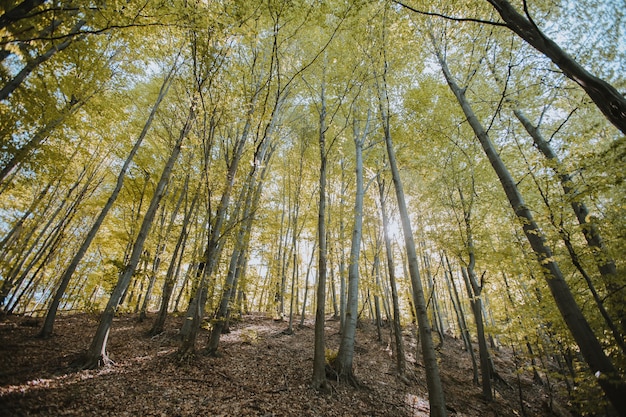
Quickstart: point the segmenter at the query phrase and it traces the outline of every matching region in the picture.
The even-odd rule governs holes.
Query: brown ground
[[[70,365],[88,345],[97,325],[96,316],[80,314],[61,317],[57,320],[54,337],[47,340],[34,339],[39,323],[24,317],[9,317],[0,321],[0,416],[365,416],[428,416],[428,410],[424,367],[409,356],[410,386],[394,377],[394,362],[389,345],[389,329],[383,329],[385,342],[376,342],[376,328],[370,324],[362,324],[357,333],[355,374],[364,387],[358,389],[333,381],[331,394],[320,394],[309,388],[313,360],[313,323],[309,321],[292,335],[281,333],[288,325],[261,314],[246,315],[241,322],[232,325],[232,333],[223,336],[220,346],[223,357],[215,358],[200,354],[192,363],[181,365],[173,358],[178,345],[177,332],[182,318],[169,318],[166,332],[155,337],[146,336],[152,317],[140,324],[132,314],[116,318],[109,340],[109,351],[116,365],[97,370],[71,371]],[[471,361],[459,341],[449,338],[440,351],[440,364],[450,416],[549,416],[547,394],[525,374],[521,378],[525,415],[520,406],[517,377],[509,354],[504,350],[494,353],[496,368],[505,381],[496,384],[496,400],[488,404],[481,399],[480,388],[472,384]],[[339,344],[338,322],[328,321],[326,331],[327,347],[335,350]],[[407,331],[407,352],[415,352],[415,342]],[[204,329],[199,337],[199,345],[206,342],[208,333]]]

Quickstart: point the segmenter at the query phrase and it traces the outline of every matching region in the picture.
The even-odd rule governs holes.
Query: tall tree
[[[418,323],[419,338],[421,343],[422,353],[426,374],[431,417],[445,417],[447,413],[443,389],[435,350],[432,338],[432,333],[428,317],[427,306],[419,271],[416,249],[409,215],[406,202],[401,178],[397,163],[391,135],[391,105],[387,92],[387,77],[388,65],[385,54],[386,46],[383,41],[383,70],[377,80],[379,109],[388,159],[395,191],[405,244],[407,260],[411,282],[413,301]],[[385,31],[389,29],[385,27],[383,34],[384,41]]]
[[[613,364],[607,356],[585,317],[579,307],[558,265],[542,231],[536,223],[532,214],[521,195],[513,178],[497,152],[486,130],[482,125],[471,107],[465,95],[465,90],[459,86],[448,68],[447,63],[432,32],[428,32],[435,49],[435,53],[445,78],[447,82],[499,179],[510,204],[521,224],[528,241],[538,261],[541,265],[548,286],[565,322],[577,343],[585,360],[593,373],[598,376],[598,382],[612,404],[619,413],[626,413],[626,398],[622,394],[626,388],[626,384]]]
[[[353,363],[356,328],[358,317],[359,269],[360,250],[363,230],[363,208],[364,192],[363,169],[363,149],[364,143],[369,133],[371,113],[369,110],[362,132],[356,112],[353,116],[353,137],[355,148],[355,159],[356,189],[354,211],[354,219],[348,276],[348,295],[345,326],[343,327],[339,350],[333,365],[340,378],[354,385],[359,385],[353,373]]]
[[[99,324],[86,355],[84,367],[91,368],[106,365],[110,362],[106,350],[107,342],[110,329],[115,313],[120,301],[128,286],[138,264],[147,238],[160,203],[163,197],[172,172],[182,148],[183,141],[187,136],[195,119],[196,99],[192,98],[187,116],[164,167],[152,198],[144,216],[139,232],[133,246],[129,260],[120,274],[106,307],[100,319]]]
[[[39,337],[48,337],[52,334],[54,323],[60,302],[77,267],[87,252],[106,217],[116,200],[122,188],[126,174],[133,160],[148,132],[155,117],[159,107],[166,95],[172,81],[172,77],[177,64],[175,63],[165,78],[158,94],[156,101],[140,134],[128,155],[118,175],[116,183],[114,188],[88,233],[85,239],[76,253],[65,271],[61,277],[58,287],[47,311],[43,326],[39,333]]]

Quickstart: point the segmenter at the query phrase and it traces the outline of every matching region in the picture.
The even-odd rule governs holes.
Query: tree
[[[118,305],[130,282],[142,254],[145,241],[152,226],[153,221],[175,164],[181,151],[183,140],[187,137],[195,117],[196,100],[192,99],[186,119],[177,139],[176,139],[169,157],[164,167],[152,198],[144,216],[139,232],[133,246],[129,260],[120,274],[117,282],[99,322],[98,327],[86,355],[84,368],[92,368],[109,364],[110,360],[107,355],[106,348],[110,328]]]
[[[401,313],[396,280],[395,275],[395,268],[390,236],[389,235],[389,217],[386,208],[385,183],[379,172],[376,178],[378,184],[380,204],[380,209],[381,213],[387,265],[387,270],[389,278],[392,296],[393,310],[393,329],[396,348],[396,361],[397,371],[400,378],[405,378],[406,366],[406,360],[403,343],[401,321],[400,322]]]
[[[520,14],[507,0],[487,0],[500,15],[504,23],[490,21],[473,18],[457,18],[438,13],[422,11],[397,0],[392,1],[411,11],[422,14],[437,16],[457,21],[467,21],[506,27],[511,30],[552,61],[570,79],[582,87],[598,108],[612,124],[626,135],[626,98],[614,87],[606,81],[590,73],[574,59],[569,55],[553,40],[544,34],[539,28],[530,15],[526,1],[523,2],[524,8],[524,15]]]
[[[445,60],[432,32],[429,33],[435,49],[435,53],[449,87],[455,96],[494,170],[498,176],[509,202],[520,222],[530,245],[538,261],[541,265],[543,273],[558,308],[569,329],[581,350],[582,355],[593,373],[598,375],[598,382],[614,407],[621,413],[626,412],[626,398],[620,394],[624,390],[625,385],[617,370],[605,353],[574,298],[554,257],[552,251],[547,244],[543,233],[534,219],[532,214],[518,190],[516,183],[496,151],[487,132],[477,118],[465,96],[464,88],[459,87],[448,68]]]
[[[348,294],[345,325],[343,328],[339,351],[333,365],[339,377],[354,385],[359,385],[353,373],[353,362],[356,328],[358,317],[359,268],[360,247],[362,238],[364,186],[363,175],[363,150],[364,142],[369,134],[371,113],[369,110],[362,133],[355,113],[353,121],[353,137],[355,149],[356,192],[354,210],[354,219],[348,276]]]
[[[165,78],[158,94],[157,99],[143,128],[126,159],[117,177],[116,185],[92,226],[85,239],[61,277],[59,285],[51,302],[46,315],[43,326],[39,334],[40,337],[48,337],[52,334],[54,323],[60,302],[77,267],[87,252],[106,217],[116,200],[123,186],[125,176],[134,157],[147,134],[156,114],[160,104],[165,97],[172,81],[172,76],[176,66],[176,62]]]
[[[426,372],[431,417],[445,417],[447,413],[443,389],[439,372],[439,368],[433,343],[426,302],[420,276],[416,251],[411,224],[406,202],[401,178],[397,163],[391,135],[391,124],[390,103],[387,93],[387,86],[386,77],[388,68],[385,55],[386,45],[383,45],[383,70],[377,81],[379,110],[390,169],[392,176],[404,238],[406,254],[411,281],[413,301],[418,323],[419,338],[422,349],[422,356]]]

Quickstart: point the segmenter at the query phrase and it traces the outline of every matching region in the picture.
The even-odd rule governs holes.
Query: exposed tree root
[[[78,358],[71,366],[73,368],[83,370],[92,370],[105,367],[112,366],[116,364],[108,355],[104,354],[99,355],[95,356],[85,353]]]

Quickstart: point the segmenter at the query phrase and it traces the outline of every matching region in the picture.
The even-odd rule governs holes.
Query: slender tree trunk
[[[395,273],[394,257],[392,252],[391,239],[389,235],[389,220],[386,208],[385,189],[384,181],[380,177],[378,173],[377,178],[379,193],[381,214],[383,226],[383,233],[385,244],[385,249],[387,264],[387,271],[389,279],[392,296],[393,310],[393,325],[396,349],[396,363],[398,374],[401,378],[405,378],[406,370],[406,360],[403,343],[401,323],[400,321],[401,313],[399,303]]]
[[[6,11],[0,18],[0,29],[2,29],[9,25],[18,21],[26,17],[31,11],[45,2],[45,0],[24,0],[10,10]]]
[[[111,361],[107,357],[106,347],[108,336],[115,312],[123,295],[127,288],[138,264],[146,240],[161,200],[165,192],[166,186],[169,181],[173,168],[182,148],[182,143],[188,134],[195,116],[195,100],[189,108],[188,115],[164,168],[143,220],[133,247],[129,261],[120,275],[100,320],[98,327],[86,356],[85,368],[92,368],[107,364]]]
[[[476,280],[474,272],[470,272],[469,267],[467,269],[463,268],[461,269],[465,282],[476,326],[479,349],[479,354],[481,374],[481,384],[483,397],[488,401],[493,401],[492,382],[491,361],[484,330],[484,325],[482,313],[482,301],[480,294],[483,286],[479,286]]]
[[[391,135],[390,117],[389,110],[390,104],[387,96],[386,71],[387,66],[385,61],[385,71],[382,75],[382,85],[378,85],[379,97],[379,107],[383,126],[385,143],[397,201],[404,237],[410,278],[411,278],[413,301],[419,328],[419,335],[426,374],[431,417],[447,417],[444,394],[435,351],[432,338],[432,333],[428,318],[428,312],[418,266],[417,256],[413,234],[404,194],[403,188],[395,156]]]
[[[456,313],[461,335],[465,348],[470,354],[472,363],[473,375],[473,383],[478,386],[479,383],[479,375],[477,363],[471,340],[471,336],[466,321],[465,316],[454,278],[453,271],[448,258],[444,253],[444,256],[447,266],[448,288],[453,305]]]
[[[347,302],[346,298],[347,292],[346,278],[344,245],[345,239],[345,224],[343,214],[343,208],[345,204],[346,185],[345,176],[345,160],[342,158],[340,163],[341,167],[341,190],[339,210],[339,221],[340,225],[339,236],[339,250],[340,254],[339,265],[340,287],[339,307],[340,311],[340,333],[343,333],[343,329],[345,328]]]
[[[494,170],[498,176],[513,210],[520,221],[527,239],[541,266],[546,281],[558,308],[592,373],[598,375],[597,380],[611,403],[619,414],[626,414],[626,398],[623,394],[626,390],[626,384],[611,361],[606,355],[600,343],[578,305],[547,243],[543,233],[535,221],[530,210],[526,205],[520,193],[514,180],[498,154],[486,131],[478,120],[465,96],[465,92],[457,85],[448,68],[431,34],[432,40],[435,45],[437,56],[448,84],[458,101],[466,117]]]
[[[558,176],[565,195],[569,198],[571,206],[581,227],[582,231],[595,259],[596,265],[601,275],[608,297],[611,308],[615,313],[621,325],[622,333],[626,332],[626,308],[622,297],[614,299],[623,293],[618,277],[615,262],[605,245],[597,226],[591,219],[589,211],[585,203],[580,198],[574,186],[574,180],[571,175],[564,172],[561,162],[547,140],[543,136],[539,128],[533,125],[521,110],[516,108],[512,111],[533,140],[536,147],[552,165],[554,171]],[[623,336],[616,336],[617,340],[623,340]]]
[[[69,46],[74,41],[74,37],[86,23],[86,21],[81,19],[72,27],[66,40],[57,45],[54,45],[44,53],[31,60],[29,60],[24,68],[12,79],[3,86],[0,90],[0,100],[5,100],[24,80],[35,68],[49,59],[58,52],[63,50]]]
[[[345,326],[343,330],[338,354],[333,365],[340,379],[348,382],[353,385],[359,386],[353,372],[353,361],[357,320],[359,281],[359,263],[362,234],[364,187],[363,180],[363,144],[369,129],[369,111],[363,134],[359,132],[358,120],[354,119],[354,137],[355,149],[356,193],[354,209],[354,225],[352,233],[352,238],[348,276],[348,295]]]
[[[189,223],[200,195],[200,190],[198,186],[195,192],[189,209],[185,211],[182,226],[182,230],[177,240],[172,256],[170,264],[168,268],[163,286],[161,305],[149,334],[153,335],[160,334],[163,330],[167,315],[169,303],[174,288],[175,278],[175,268],[180,267],[180,262],[176,262],[177,258],[185,252],[181,249],[187,236]],[[183,192],[186,193],[187,185],[186,182]]]
[[[75,102],[70,102],[66,108],[61,111],[60,115],[50,121],[36,132],[34,134],[31,139],[13,154],[11,158],[0,171],[0,184],[3,184],[14,170],[20,164],[47,139],[50,133],[59,126],[70,116],[75,113],[85,104],[85,100],[80,100]]]
[[[305,317],[307,301],[308,297],[309,281],[310,272],[312,268],[313,262],[315,258],[315,254],[317,249],[317,241],[313,247],[310,259],[307,267],[307,271],[305,277],[305,290],[303,298],[301,317],[299,325],[300,327],[304,326]]]
[[[139,320],[141,322],[146,318],[148,306],[150,301],[158,270],[161,261],[161,257],[166,249],[166,239],[171,233],[182,202],[185,197],[187,192],[189,176],[186,176],[185,183],[175,206],[170,215],[170,219],[164,234],[163,231],[166,214],[165,206],[162,207],[160,227],[159,232],[159,236],[156,247],[154,260],[150,278],[150,282],[140,311]],[[174,256],[170,265],[175,263],[176,256]]]
[[[298,243],[299,231],[298,227],[301,192],[302,188],[302,179],[304,158],[304,154],[307,146],[301,143],[301,148],[298,171],[296,179],[295,200],[294,204],[293,223],[294,232],[292,235],[293,259],[293,264],[291,284],[291,292],[290,303],[289,322],[287,331],[288,335],[293,333],[293,318],[295,309],[297,309],[297,300],[298,296],[296,287],[299,269],[298,255],[299,251]]]
[[[237,140],[229,163],[225,186],[217,210],[214,224],[208,236],[208,242],[203,257],[205,264],[197,289],[187,312],[186,321],[189,326],[185,332],[181,329],[183,342],[178,350],[179,361],[189,360],[195,353],[195,345],[202,318],[204,314],[208,291],[208,281],[214,270],[222,251],[223,245],[222,233],[233,187],[240,160],[251,128],[252,117],[260,90],[256,90],[251,100],[245,124],[241,135]]]
[[[326,380],[325,337],[324,329],[325,325],[325,308],[327,265],[326,202],[327,162],[326,135],[326,116],[325,83],[322,82],[321,87],[319,126],[320,163],[319,188],[319,202],[317,230],[318,246],[318,263],[317,296],[314,337],[314,357],[312,381],[312,387],[317,390],[328,391],[328,384]]]
[[[219,343],[220,337],[224,330],[228,316],[229,306],[231,304],[235,294],[237,277],[242,273],[237,270],[245,265],[245,256],[254,219],[254,212],[260,198],[262,187],[262,182],[265,176],[266,168],[263,168],[261,175],[257,174],[257,166],[254,165],[248,176],[246,183],[241,193],[240,201],[243,201],[241,221],[242,219],[242,224],[238,232],[226,279],[223,288],[223,292],[210,336],[207,348],[207,352],[212,355],[216,355]],[[267,168],[272,152],[265,152],[267,148],[267,135],[261,144],[257,147],[262,155],[256,154],[254,159]],[[232,217],[237,218],[240,205],[239,204]],[[261,179],[256,179],[258,175]]]
[[[72,276],[81,261],[88,250],[108,213],[116,200],[122,188],[126,174],[135,155],[139,149],[153,121],[159,106],[166,95],[171,83],[171,78],[175,68],[175,64],[165,79],[160,89],[158,97],[144,126],[138,138],[123,165],[117,178],[116,185],[88,233],[84,241],[61,277],[59,286],[56,291],[45,318],[43,326],[39,334],[40,337],[48,337],[52,334],[55,319],[60,301],[68,286]]]

